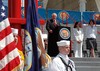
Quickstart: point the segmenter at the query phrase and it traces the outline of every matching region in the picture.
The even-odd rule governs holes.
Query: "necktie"
[[[72,62],[71,61],[70,59],[68,62],[68,66],[69,64],[73,67],[74,67]]]
[[[69,65],[70,63],[69,60],[67,65],[66,63],[63,59],[63,58],[60,57],[60,58],[64,64],[66,68],[66,71],[68,71],[68,67],[70,70],[71,71],[72,71],[72,69],[70,65]]]

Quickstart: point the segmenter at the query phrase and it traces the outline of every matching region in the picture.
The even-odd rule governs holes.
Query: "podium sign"
[[[70,27],[63,26],[59,26],[58,29],[58,35],[59,33],[58,38],[59,42],[61,40],[69,40],[70,42],[71,38],[71,32]]]

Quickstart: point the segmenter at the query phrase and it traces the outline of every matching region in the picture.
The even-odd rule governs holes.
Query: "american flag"
[[[15,69],[17,68],[20,63],[18,50],[17,49],[15,46],[14,39],[10,25],[10,24],[6,15],[5,7],[4,6],[2,2],[2,0],[0,0],[0,71],[17,71]]]

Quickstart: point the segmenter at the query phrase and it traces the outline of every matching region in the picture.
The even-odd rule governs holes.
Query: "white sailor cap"
[[[12,28],[10,29],[12,29],[12,33],[18,35],[18,29]]]
[[[47,39],[47,34],[42,34],[42,36],[44,40]]]
[[[64,40],[60,40],[62,41],[58,41],[57,44],[59,46],[70,46],[70,41]]]

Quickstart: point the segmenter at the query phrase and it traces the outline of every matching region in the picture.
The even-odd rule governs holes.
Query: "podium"
[[[71,58],[72,54],[72,50],[71,37],[71,28],[70,27],[62,26],[58,26],[57,30],[58,36],[58,41],[63,40],[71,41],[70,42],[70,53],[69,55]]]
[[[58,31],[57,29],[58,33],[58,41],[63,40],[69,40],[70,42],[71,38],[71,28],[70,27],[62,26],[58,26]]]

